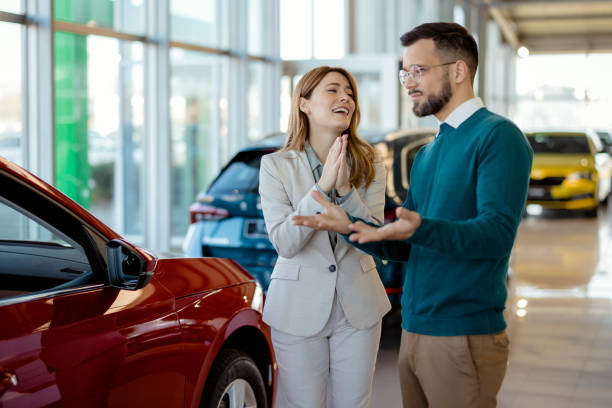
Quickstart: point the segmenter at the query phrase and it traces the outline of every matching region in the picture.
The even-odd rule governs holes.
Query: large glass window
[[[267,32],[264,28],[264,6],[263,4],[264,0],[248,0],[248,10],[247,14],[248,18],[248,36],[247,53],[254,55],[261,55],[265,54],[267,50],[264,49],[263,35]]]
[[[362,129],[379,129],[381,124],[381,84],[380,75],[377,73],[355,73],[354,75],[358,89],[359,101],[361,116],[359,128]]]
[[[248,102],[248,136],[250,140],[257,140],[263,138],[263,129],[264,87],[265,63],[261,62],[251,62],[249,65],[248,92],[247,98]]]
[[[0,0],[0,52],[3,57],[0,79],[0,154],[34,171],[117,231],[132,240],[157,250],[177,249],[174,245],[185,233],[189,220],[188,209],[196,194],[207,186],[230,156],[246,142],[264,137],[264,129],[272,128],[270,112],[276,112],[276,99],[270,92],[278,93],[271,76],[281,65],[277,45],[278,27],[268,24],[271,12],[277,11],[280,0],[170,0],[159,2],[152,0]]]
[[[226,41],[220,24],[223,18],[223,8],[226,2],[220,2],[216,0],[170,0],[170,31],[171,39],[175,41],[183,42],[212,47],[222,47],[226,45]]]
[[[0,155],[18,164],[23,164],[22,139],[22,59],[21,54],[22,32],[23,28],[17,24],[0,22],[0,55],[2,55],[2,73],[0,77]]]
[[[170,54],[171,66],[171,91],[170,108],[171,130],[171,172],[172,236],[184,236],[189,224],[189,207],[199,192],[211,181],[220,165],[219,154],[220,149],[219,130],[222,125],[219,121],[219,101],[224,99],[220,85],[223,81],[222,74],[223,70],[221,57],[179,49],[172,49]]]
[[[55,32],[55,177],[58,188],[92,212],[107,224],[114,228],[129,234],[142,234],[143,229],[140,193],[142,183],[142,149],[144,108],[143,91],[142,44],[118,41],[110,38]]]
[[[308,59],[312,58],[312,5],[311,1],[303,1],[281,0],[280,9],[280,41],[281,59],[287,60]]]
[[[15,13],[22,13],[23,11],[23,5],[22,0],[2,0],[2,4],[0,4],[0,11],[3,11]]]
[[[97,0],[93,1],[73,0],[54,0],[53,4],[54,10],[54,18],[58,20],[92,26],[98,26],[136,34],[140,34],[144,32],[144,13],[143,0]]]
[[[314,41],[314,58],[321,59],[327,59],[342,58],[344,55],[344,40],[345,36],[344,17],[344,0],[313,0],[313,24],[317,28],[313,31]]]
[[[315,0],[305,1],[281,0],[280,6],[280,20],[281,58],[287,60],[294,60],[315,58],[320,59],[329,59],[340,58],[344,56],[345,43],[344,8],[344,0]]]

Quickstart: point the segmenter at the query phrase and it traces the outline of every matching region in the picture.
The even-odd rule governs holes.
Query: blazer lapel
[[[314,184],[315,180],[306,152],[303,150],[301,151],[292,151],[296,153],[300,168],[300,173],[304,172],[307,176],[301,181],[304,188],[304,194],[309,194]],[[327,231],[321,230],[323,231],[316,231],[315,235],[322,250],[324,250],[327,255],[330,262],[336,262],[336,258],[329,239],[329,235]],[[336,246],[336,250],[338,249],[338,245],[343,238],[339,237]]]
[[[335,258],[337,261],[341,259],[346,253],[351,246],[352,245],[348,244],[340,234],[338,234],[338,239],[334,250],[334,254]]]

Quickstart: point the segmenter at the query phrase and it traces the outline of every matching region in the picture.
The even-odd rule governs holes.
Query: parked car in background
[[[277,253],[268,239],[264,221],[258,192],[259,182],[259,169],[261,157],[278,149],[284,144],[285,138],[284,134],[276,134],[263,140],[256,145],[248,147],[238,152],[220,172],[207,189],[201,192],[190,209],[191,224],[183,245],[183,250],[190,256],[209,256],[228,257],[237,261],[256,277],[265,289],[268,285],[273,268],[277,258]],[[362,135],[366,140],[373,145],[384,162],[388,172],[385,205],[385,223],[395,220],[395,208],[404,202],[409,185],[411,167],[417,151],[426,144],[432,141],[436,131],[429,129],[382,132]],[[378,271],[392,301],[398,302],[403,282],[405,264],[376,260]]]
[[[262,289],[246,271],[233,260],[214,258],[182,258],[162,259],[126,241],[65,195],[8,160],[0,158],[0,323],[0,407],[80,406],[137,407],[209,407],[230,406],[229,398],[242,398],[248,406],[269,407],[272,403],[276,374],[269,329],[261,320],[264,295]]]
[[[598,205],[608,199],[612,183],[612,160],[597,136],[591,132],[581,131],[536,131],[525,133],[534,151],[534,157],[528,194],[527,204],[537,204],[547,208],[585,211],[588,216],[596,216]]]
[[[598,136],[598,137],[603,146],[604,150],[608,153],[612,155],[612,135],[610,131],[602,129],[596,129],[592,131]]]

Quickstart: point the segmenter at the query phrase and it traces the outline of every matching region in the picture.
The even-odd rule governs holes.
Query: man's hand
[[[324,209],[323,213],[309,216],[304,216],[298,215],[291,217],[294,225],[306,226],[318,230],[324,230],[336,232],[343,234],[347,234],[352,231],[347,226],[351,223],[345,211],[338,206],[325,199],[317,190],[310,193],[314,199],[321,204]]]
[[[403,207],[397,207],[396,212],[397,220],[382,227],[376,228],[359,221],[348,226],[353,232],[349,237],[350,242],[357,242],[361,244],[386,240],[404,240],[410,238],[421,224],[421,217],[419,213],[408,210]]]

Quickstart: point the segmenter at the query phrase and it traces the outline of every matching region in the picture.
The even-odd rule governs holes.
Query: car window
[[[558,136],[543,134],[531,134],[527,136],[534,153],[557,153],[580,154],[585,154],[592,153],[586,135],[566,136]]]
[[[598,136],[603,143],[608,146],[612,146],[612,140],[611,135],[607,132],[602,131],[598,131],[596,132]]]
[[[85,251],[75,242],[56,229],[0,196],[0,301],[10,298],[51,290],[56,290],[80,284],[87,280],[92,273]]]
[[[214,181],[207,192],[207,194],[214,195],[234,194],[255,193],[258,191],[259,170],[261,158],[268,151],[253,151],[241,152],[235,156]]]

